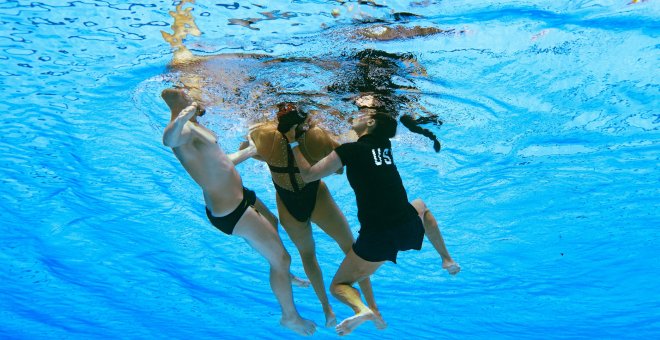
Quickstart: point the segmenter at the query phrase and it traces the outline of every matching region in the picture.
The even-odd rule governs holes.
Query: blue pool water
[[[241,3],[206,1],[188,5],[202,36],[188,36],[184,43],[194,54],[259,53],[276,57],[338,60],[355,50],[376,49],[393,53],[412,53],[423,72],[397,75],[398,83],[414,84],[416,100],[444,121],[443,126],[426,126],[439,135],[444,149],[436,155],[426,139],[401,128],[393,142],[399,167],[410,197],[422,197],[439,219],[449,249],[464,271],[452,278],[440,268],[440,259],[426,240],[422,251],[401,253],[398,265],[387,264],[372,277],[376,298],[389,327],[384,332],[365,324],[350,337],[362,339],[502,339],[657,338],[660,334],[660,265],[657,242],[660,228],[660,137],[659,32],[660,6],[657,1],[383,1],[380,7],[354,1],[258,1]],[[160,139],[170,114],[158,94],[185,75],[168,68],[173,51],[160,32],[172,32],[172,2],[64,1],[0,1],[1,129],[0,337],[20,339],[157,338],[279,339],[295,336],[278,325],[279,309],[268,287],[266,263],[241,240],[220,234],[205,219],[201,192]],[[207,124],[219,134],[224,150],[235,150],[255,117],[255,100],[245,97],[264,79],[293,93],[317,92],[344,71],[329,71],[304,61],[265,66],[236,59],[216,64],[221,71],[208,93],[227,102],[211,108]],[[453,29],[452,33],[383,41],[357,36],[354,32],[377,25]],[[274,191],[264,164],[251,160],[237,167],[245,181],[275,212]],[[342,258],[341,251],[324,233],[314,230],[319,259],[328,284]],[[353,194],[344,176],[332,176],[326,181],[353,229],[358,230]],[[294,297],[301,314],[321,325],[324,318],[312,289],[295,288]],[[299,256],[284,231],[279,232],[293,257],[292,272],[303,276]],[[340,320],[352,311],[330,298]],[[315,338],[335,338],[334,331],[320,326]],[[227,84],[253,85],[232,95]],[[392,13],[419,14],[398,17]]]

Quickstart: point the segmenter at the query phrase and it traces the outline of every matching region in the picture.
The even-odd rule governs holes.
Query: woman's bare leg
[[[335,240],[345,254],[351,251],[354,239],[348,223],[344,215],[341,211],[332,197],[325,183],[321,181],[317,195],[316,205],[311,217],[312,222],[316,223],[323,231]],[[377,328],[384,329],[387,325],[383,319],[377,307],[375,300],[370,278],[368,277],[358,283],[360,288],[369,307],[377,316],[375,322]]]
[[[254,205],[255,210],[265,218],[272,226],[277,233],[278,231],[278,220],[276,216],[271,212],[259,198],[256,198],[256,201]],[[292,285],[299,287],[306,288],[310,286],[310,281],[300,278],[296,276],[292,273],[290,273],[290,277]]]
[[[333,295],[342,302],[350,307],[354,310],[355,315],[343,320],[336,328],[336,332],[340,335],[346,335],[352,332],[356,328],[366,321],[373,320],[377,318],[376,314],[362,302],[359,291],[352,287],[353,283],[358,282],[372,275],[384,262],[370,262],[361,258],[351,250],[346,256],[339,268],[331,284],[330,289]]]
[[[304,270],[322,306],[326,320],[326,327],[330,327],[336,325],[336,317],[330,305],[327,293],[325,288],[323,276],[316,256],[314,239],[312,235],[311,224],[308,222],[301,222],[295,219],[284,205],[278,194],[276,200],[281,223],[298,250],[302,261]]]
[[[299,314],[293,302],[293,295],[291,287],[289,272],[291,257],[285,249],[277,233],[266,219],[258,213],[252,208],[248,208],[240,219],[235,228],[233,234],[243,238],[256,250],[267,259],[270,265],[270,285],[282,309],[282,315],[281,324],[286,327],[302,335],[310,335],[314,333],[316,327],[313,322],[302,318]]]
[[[254,206],[255,210],[264,217],[265,217],[277,232],[278,219],[265,205],[257,196]]]
[[[420,199],[416,199],[410,203],[414,206],[423,222],[425,233],[427,238],[432,244],[442,259],[442,268],[447,270],[449,274],[454,275],[460,272],[460,267],[451,257],[447,249],[443,238],[438,226],[437,220],[435,218],[424,202]]]

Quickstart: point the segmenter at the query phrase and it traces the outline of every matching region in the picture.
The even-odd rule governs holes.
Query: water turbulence
[[[175,86],[184,88],[196,99],[208,107],[214,108],[213,112],[246,118],[248,123],[255,123],[273,119],[274,104],[285,101],[296,101],[312,112],[318,124],[338,135],[348,130],[347,122],[354,111],[354,100],[362,95],[375,95],[389,113],[396,117],[403,111],[414,113],[417,119],[407,119],[416,123],[441,123],[438,117],[419,104],[419,91],[415,86],[414,77],[425,77],[426,71],[412,53],[391,53],[369,48],[359,49],[354,46],[316,55],[298,56],[278,56],[270,54],[226,53],[211,55],[195,55],[182,43],[188,35],[199,36],[200,32],[191,13],[192,7],[183,8],[184,1],[170,14],[174,20],[173,33],[162,32],[163,37],[172,46],[173,54],[170,68]],[[365,26],[347,33],[339,29],[324,34],[343,36],[348,40],[371,40],[380,41],[401,40],[440,34],[456,34],[455,29],[445,30],[432,27],[406,27],[399,25],[392,28],[365,20]],[[287,14],[264,12],[266,19],[287,18]],[[229,19],[230,25],[248,20]],[[250,19],[251,24],[261,20]]]

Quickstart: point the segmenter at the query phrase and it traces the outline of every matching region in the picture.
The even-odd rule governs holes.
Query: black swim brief
[[[423,242],[424,233],[424,229],[422,221],[418,215],[414,215],[401,223],[383,228],[381,225],[379,228],[362,228],[358,237],[353,247],[354,252],[361,258],[370,262],[379,262],[389,260],[396,264],[397,252],[411,249],[420,250]]]
[[[290,191],[275,184],[275,187],[278,194],[283,203],[292,216],[297,220],[301,222],[305,222],[309,220],[314,209],[315,208],[316,198],[320,182],[317,180],[306,185],[298,191]]]
[[[210,210],[206,207],[206,213],[209,220],[214,226],[226,234],[231,235],[236,225],[249,206],[254,206],[256,200],[256,196],[255,192],[243,187],[243,198],[239,205],[230,214],[220,217],[213,216]]]

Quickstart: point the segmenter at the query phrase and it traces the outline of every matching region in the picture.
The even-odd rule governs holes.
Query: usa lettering
[[[381,166],[384,162],[387,166],[392,164],[391,149],[387,148],[381,150],[381,148],[376,148],[378,149],[372,149],[372,153],[374,160],[374,162],[376,166]]]

